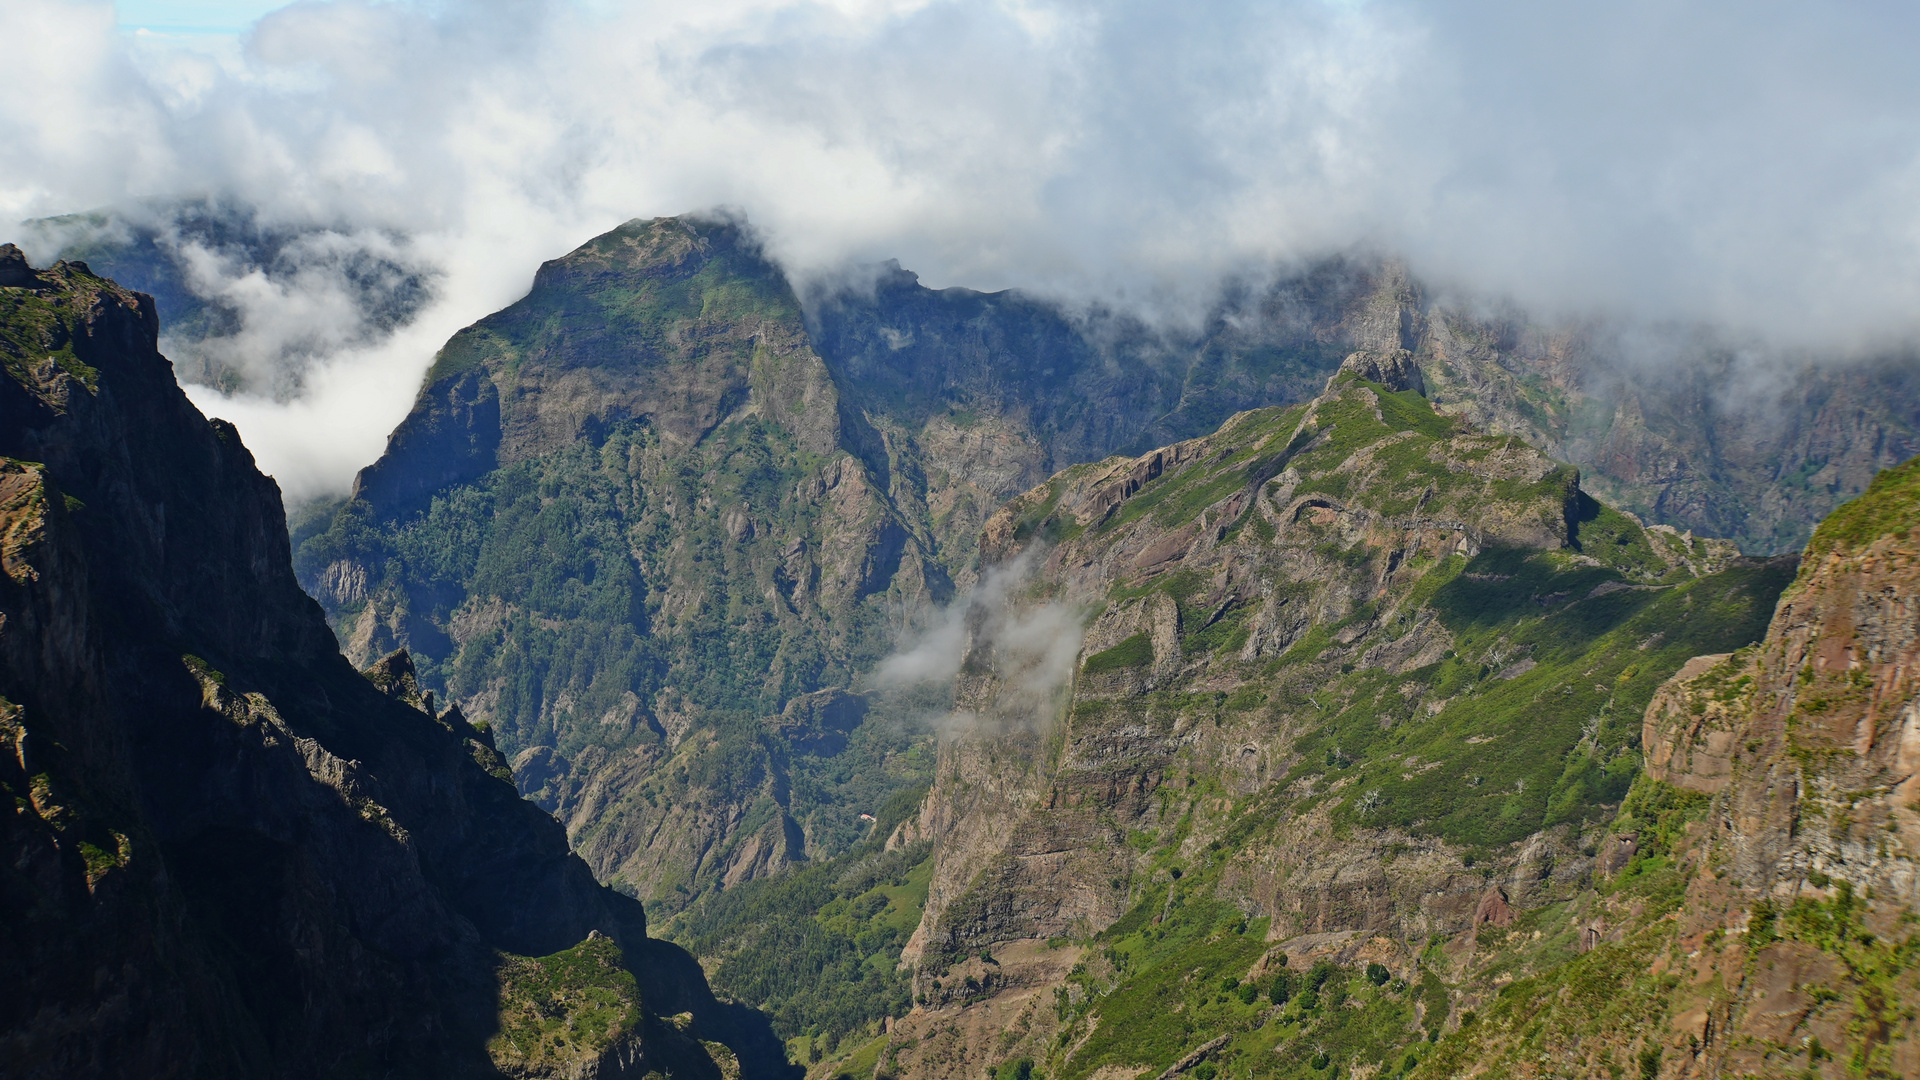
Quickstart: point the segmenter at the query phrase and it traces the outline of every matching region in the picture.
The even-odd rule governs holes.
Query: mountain
[[[154,302],[69,261],[36,271],[11,244],[0,252],[0,614],[0,780],[13,804],[0,829],[0,1071],[9,1076],[673,1076],[780,1075],[785,1067],[761,1020],[715,1001],[697,964],[679,948],[648,938],[642,906],[597,883],[549,816],[519,797],[490,735],[422,690],[407,653],[395,652],[359,673],[341,656],[320,610],[294,580],[280,496],[227,424],[196,412],[160,352]]]
[[[699,890],[789,866],[821,848],[845,848],[866,830],[858,815],[924,774],[926,751],[897,720],[842,690],[912,616],[949,596],[952,587],[923,522],[900,512],[889,477],[849,448],[872,440],[813,347],[792,290],[735,225],[667,220],[631,223],[542,268],[527,299],[457,334],[439,354],[418,403],[338,512],[299,532],[296,561],[355,659],[409,647],[424,677],[493,731],[525,791],[560,816],[596,873],[671,909]]]
[[[880,474],[890,453],[901,462],[944,547],[937,553],[950,572],[966,564],[978,524],[1001,502],[1070,464],[1200,436],[1240,409],[1307,400],[1342,357],[1356,349],[1409,348],[1433,384],[1437,403],[1581,467],[1594,492],[1647,521],[1734,540],[1748,553],[1796,551],[1825,513],[1862,491],[1875,472],[1920,453],[1920,369],[1910,351],[1857,360],[1770,356],[1739,341],[1738,332],[1603,319],[1544,321],[1490,299],[1430,288],[1391,260],[1350,254],[1249,279],[1228,279],[1196,322],[1153,324],[1099,305],[1079,309],[1020,292],[927,289],[892,262],[849,284],[815,284],[802,299],[812,340],[847,399],[875,423],[853,447]],[[334,349],[371,343],[413,318],[433,297],[438,276],[400,235],[327,223],[279,224],[233,201],[189,198],[26,222],[36,249],[90,264],[156,299],[169,351],[187,382],[275,395],[296,394],[310,366]]]
[[[1888,472],[1820,527],[1802,564],[1637,519],[1588,492],[1622,490],[1721,515],[1770,497],[1753,529],[1799,520],[1903,444],[1900,368],[1807,373],[1802,420],[1738,440],[1740,409],[1709,409],[1739,364],[1684,386],[1599,382],[1612,343],[1436,305],[1394,265],[1345,263],[1227,298],[1217,323],[1192,336],[1013,295],[929,290],[892,266],[867,290],[798,296],[736,220],[636,220],[543,267],[526,299],[458,334],[437,357],[415,408],[348,498],[294,524],[292,561],[357,666],[341,658],[289,574],[277,497],[228,428],[192,412],[154,350],[151,305],[75,266],[0,266],[7,311],[7,559],[5,720],[18,764],[0,777],[16,794],[9,970],[29,971],[4,1036],[44,1073],[72,1072],[76,1045],[204,1072],[777,1073],[783,1066],[756,1007],[813,1077],[1098,1077],[1832,1074],[1910,1073],[1908,802],[1914,465]],[[1669,460],[1638,489],[1555,460],[1546,445],[1621,447],[1619,461]]]
[[[1648,1076],[1895,1077],[1920,1073],[1913,1009],[1920,900],[1911,866],[1920,837],[1913,806],[1915,768],[1920,758],[1920,689],[1915,686],[1915,557],[1920,554],[1920,464],[1910,463],[1877,476],[1867,492],[1823,521],[1758,645],[1693,659],[1658,692],[1643,718],[1648,790],[1670,809],[1653,831],[1632,820],[1615,825],[1613,843],[1643,868],[1657,861],[1678,870],[1659,909],[1631,914],[1630,934],[1554,971],[1510,984],[1465,1037],[1443,1043],[1431,1074],[1511,1073],[1536,1062],[1564,1073],[1618,1061]]]
[[[1527,448],[1431,410],[1406,355],[1356,353],[1309,405],[1244,413],[1205,438],[1068,470],[1009,504],[985,528],[980,550],[1013,583],[975,595],[955,676],[959,715],[944,735],[932,790],[884,848],[933,853],[922,919],[903,951],[914,968],[915,1008],[864,1030],[815,1029],[793,1042],[814,1075],[1123,1077],[1408,1076],[1905,1076],[1915,1074],[1915,925],[1913,776],[1920,752],[1913,567],[1920,563],[1920,461],[1889,470],[1821,525],[1803,560],[1746,560],[1726,545],[1640,525],[1584,495],[1576,474]],[[1087,633],[1065,669],[1041,636],[1062,611],[1083,613]],[[736,917],[720,970],[756,953],[766,931]],[[860,910],[828,903],[813,918],[823,927]],[[763,882],[754,900],[766,911],[783,883]]]
[[[1588,939],[1672,908],[1685,884],[1647,828],[1635,863],[1620,858],[1618,836],[1646,818],[1671,828],[1666,788],[1640,775],[1641,718],[1660,685],[1693,657],[1758,641],[1794,561],[1744,559],[1728,544],[1641,525],[1584,494],[1578,473],[1511,437],[1484,432],[1431,408],[1407,354],[1358,352],[1310,403],[1241,413],[1209,436],[1066,470],[1003,508],[983,530],[981,556],[1014,582],[968,611],[954,694],[959,714],[941,743],[931,791],[886,846],[931,845],[932,867],[922,917],[903,954],[914,966],[915,1010],[862,1038],[827,1040],[816,1071],[956,1078],[1009,1069],[1065,1078],[1175,1074],[1289,1076],[1401,1072],[1446,1049],[1507,981],[1564,964]],[[1059,664],[1058,638],[1035,629],[1085,624]],[[741,925],[732,946],[751,955],[757,931]]]
[[[1863,360],[1758,361],[1703,334],[1669,328],[1646,336],[1603,326],[1542,328],[1519,316],[1491,318],[1424,302],[1408,314],[1419,327],[1416,358],[1446,408],[1494,430],[1515,433],[1551,455],[1581,466],[1596,494],[1646,520],[1735,541],[1748,553],[1781,553],[1802,548],[1815,524],[1842,503],[1861,493],[1877,472],[1920,454],[1920,366],[1910,352]]]
[[[1636,586],[1685,570],[1778,577],[1780,571],[1735,564],[1734,547],[1601,511],[1581,485],[1662,498],[1674,485],[1631,487],[1557,465],[1536,446],[1639,445],[1728,447],[1727,420],[1626,405],[1607,406],[1606,342],[1453,311],[1389,263],[1334,262],[1263,288],[1231,291],[1205,326],[1186,336],[1106,310],[1071,312],[1028,295],[928,289],[895,265],[879,268],[872,286],[796,294],[741,222],[719,217],[633,221],[542,267],[527,298],[457,334],[439,354],[413,410],[343,505],[318,507],[294,527],[295,566],[358,664],[407,647],[423,681],[492,732],[524,792],[558,816],[596,876],[644,899],[666,932],[701,951],[722,990],[773,1010],[784,1035],[818,1028],[838,1039],[893,1014],[918,988],[883,958],[970,940],[941,922],[970,864],[933,828],[886,851],[877,824],[908,816],[923,790],[956,822],[966,816],[937,781],[942,742],[921,718],[970,709],[967,684],[884,685],[871,674],[902,640],[911,640],[1007,555],[988,521],[1019,493],[1120,452],[1152,481],[1151,450],[1201,439],[1244,410],[1315,401],[1343,356],[1364,353],[1374,376],[1432,393],[1393,423],[1500,438],[1527,478],[1590,510],[1506,505],[1513,476],[1462,500],[1459,522],[1498,511],[1536,522],[1515,533],[1481,520],[1473,528],[1534,549],[1581,548],[1580,529],[1618,532],[1638,563],[1606,563]],[[1562,732],[1537,748],[1497,834],[1501,845],[1542,829],[1548,815],[1619,803],[1637,770],[1628,725],[1578,777],[1545,774],[1575,740]],[[1901,451],[1902,394],[1889,391],[1826,445],[1855,471]],[[1734,633],[1715,615],[1635,673],[1635,702],[1694,653],[1757,638],[1759,622]],[[777,971],[739,950],[742,929],[772,918],[816,959]],[[1360,594],[1375,588],[1356,551],[1342,560],[1300,561],[1291,573]],[[1031,793],[1004,775],[979,788],[1003,804]],[[1791,519],[1846,492],[1839,483],[1782,510]],[[1504,613],[1483,653],[1516,650]],[[1124,895],[1089,907],[1087,927],[1124,910]],[[834,905],[863,914],[824,930],[815,915]],[[1448,836],[1486,859],[1478,825]],[[1736,494],[1772,482],[1751,471],[1731,489]],[[1222,610],[1216,628],[1249,609],[1243,596]],[[1823,432],[1840,421],[1831,409],[1808,422]],[[1692,392],[1715,401],[1722,387],[1705,379]],[[967,826],[997,836],[1006,821]]]

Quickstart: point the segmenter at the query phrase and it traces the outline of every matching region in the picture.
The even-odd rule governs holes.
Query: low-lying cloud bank
[[[376,452],[440,340],[523,293],[538,263],[627,218],[726,205],[742,208],[790,270],[801,276],[896,257],[931,284],[1027,288],[1067,298],[1116,300],[1178,317],[1222,280],[1356,247],[1399,254],[1430,282],[1519,304],[1543,318],[1598,315],[1723,326],[1779,347],[1847,357],[1913,338],[1920,273],[1920,10],[1897,5],[1413,3],[1409,0],[1273,0],[1192,5],[1064,0],[744,0],[696,5],[595,0],[479,0],[449,4],[305,0],[267,16],[239,41],[192,44],[121,34],[109,4],[84,0],[13,0],[0,8],[15,103],[0,113],[0,221],[189,196],[229,198],[277,224],[344,238],[313,254],[317,264],[398,243],[435,277],[431,299],[397,336],[326,330],[340,296],[335,274],[256,276],[256,267],[205,259],[203,286],[245,317],[245,362],[281,365],[257,397],[201,402],[240,421],[264,462],[293,490],[334,488]]]

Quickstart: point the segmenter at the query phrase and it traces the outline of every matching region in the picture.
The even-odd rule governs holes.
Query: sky
[[[270,220],[322,229],[331,248],[379,249],[434,272],[436,302],[394,337],[337,334],[292,401],[192,391],[203,408],[235,420],[265,466],[294,496],[338,489],[380,449],[440,341],[524,292],[536,266],[623,220],[726,205],[743,211],[798,276],[895,257],[933,286],[1012,287],[1175,312],[1200,304],[1223,277],[1356,248],[1393,253],[1437,286],[1518,304],[1545,317],[1612,317],[1716,326],[1783,348],[1843,358],[1911,342],[1920,319],[1920,6],[1896,3],[1267,0],[1173,3],[1126,0],[390,0],[305,0],[280,7],[229,0],[4,0],[0,21],[17,91],[0,117],[0,222],[198,194],[239,200]],[[296,284],[209,256],[197,263],[207,290],[241,299],[259,339],[308,333],[330,307],[325,260]]]
[[[115,6],[118,26],[122,31],[177,35],[216,35],[237,36],[263,16],[285,5],[281,0],[121,0]]]

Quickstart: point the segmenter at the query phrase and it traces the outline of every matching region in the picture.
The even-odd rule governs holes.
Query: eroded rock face
[[[1678,787],[1715,795],[1699,844],[1703,871],[1690,890],[1684,933],[1692,939],[1726,933],[1726,943],[1699,954],[1700,973],[1722,981],[1714,990],[1702,985],[1675,1009],[1678,1035],[1687,1016],[1699,1017],[1682,1075],[1784,1075],[1806,1065],[1808,1040],[1819,1039],[1836,1057],[1888,1076],[1920,1071],[1910,1013],[1891,1005],[1920,993],[1912,973],[1884,964],[1886,950],[1903,948],[1920,903],[1920,547],[1920,462],[1884,472],[1869,491],[1822,524],[1762,643],[1748,650],[1696,660],[1663,689],[1644,719],[1650,774]]]
[[[1364,351],[1352,353],[1343,360],[1340,370],[1381,385],[1389,391],[1410,391],[1424,395],[1426,391],[1424,380],[1410,350],[1394,349],[1386,351]]]
[[[599,933],[620,946],[650,993],[687,1001],[720,1023],[703,980],[647,935],[640,905],[598,885],[551,818],[519,798],[489,735],[452,710],[437,714],[403,653],[363,677],[341,658],[319,610],[293,578],[278,491],[256,468],[231,425],[203,418],[181,393],[160,353],[151,302],[67,263],[0,284],[0,498],[0,780],[15,801],[0,827],[0,1052],[10,1076],[154,1076],[487,1075],[501,953],[543,956]],[[619,1035],[652,1067],[691,1068],[697,1043],[643,1037],[637,1025]],[[754,1051],[751,1028],[712,1028]]]

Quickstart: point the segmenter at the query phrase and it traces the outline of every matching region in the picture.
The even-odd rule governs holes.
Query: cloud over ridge
[[[1033,0],[656,3],[490,0],[433,4],[303,0],[265,17],[238,41],[203,49],[120,33],[110,5],[80,0],[10,0],[0,17],[29,106],[0,113],[0,216],[15,220],[159,197],[230,196],[272,221],[314,224],[344,236],[409,237],[410,256],[438,269],[435,301],[395,339],[341,343],[334,367],[302,384],[316,423],[338,414],[324,395],[369,396],[339,455],[370,460],[440,340],[523,293],[536,264],[627,218],[734,205],[765,232],[771,252],[798,275],[895,257],[929,282],[1180,307],[1228,276],[1356,247],[1398,254],[1429,281],[1559,315],[1716,323],[1796,348],[1847,354],[1912,338],[1920,271],[1920,11],[1902,6],[1627,2],[1610,5],[1312,0],[1184,5]],[[337,462],[311,482],[339,484]]]

